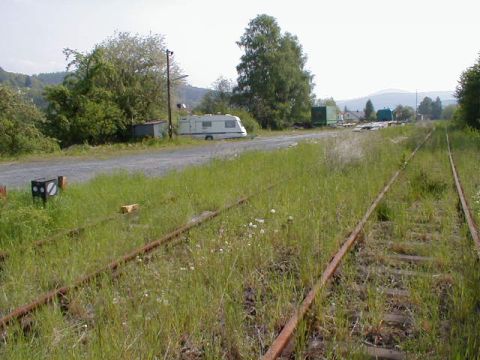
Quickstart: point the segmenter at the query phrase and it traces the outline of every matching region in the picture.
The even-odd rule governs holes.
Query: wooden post
[[[67,186],[67,177],[65,176],[58,176],[58,185],[60,189],[65,190]]]
[[[121,206],[120,211],[123,214],[127,214],[135,211],[139,209],[139,204],[133,204],[129,205]]]
[[[6,186],[4,186],[0,185],[0,199],[6,199],[7,197],[7,191]]]

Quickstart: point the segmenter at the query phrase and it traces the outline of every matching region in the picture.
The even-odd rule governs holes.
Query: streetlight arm
[[[171,81],[175,81],[186,78],[190,75],[183,75],[181,76],[180,76],[171,80]]]

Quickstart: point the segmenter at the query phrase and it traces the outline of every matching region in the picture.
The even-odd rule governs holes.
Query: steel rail
[[[16,308],[4,316],[0,318],[0,329],[5,328],[14,321],[20,319],[36,310],[42,306],[50,303],[76,289],[93,281],[104,274],[112,274],[120,267],[136,259],[137,257],[151,252],[157,248],[168,243],[176,238],[180,235],[220,215],[229,210],[245,203],[256,196],[268,191],[297,177],[299,175],[293,175],[257,191],[247,196],[242,197],[232,203],[227,205],[220,209],[201,215],[194,220],[186,223],[160,238],[134,250],[129,253],[90,273],[77,279],[71,285],[58,288],[52,290],[39,296],[31,302],[22,306]]]
[[[101,218],[98,220],[91,222],[85,224],[77,227],[64,230],[58,231],[45,237],[44,238],[25,245],[16,250],[16,252],[23,252],[30,248],[40,248],[44,246],[55,242],[63,237],[73,237],[78,235],[84,231],[104,224],[117,219],[121,219],[123,217],[127,217],[132,215],[132,213],[127,213],[123,214],[116,214]],[[0,251],[0,262],[4,261],[11,256],[11,253],[7,251]],[[168,197],[158,204],[163,205],[170,201],[174,200],[174,197]]]
[[[221,209],[211,212],[204,216],[201,216],[195,220],[180,227],[158,239],[138,248],[100,268],[91,273],[77,279],[72,285],[59,288],[50,291],[40,296],[32,302],[17,308],[8,314],[0,318],[0,328],[5,327],[14,320],[19,319],[27,315],[42,306],[52,302],[57,298],[66,294],[84,285],[93,281],[98,278],[103,274],[113,272],[123,265],[137,258],[138,256],[146,254],[176,238],[178,236],[232,208],[244,203],[252,196],[241,198],[233,203],[226,206]]]
[[[480,259],[480,239],[478,229],[474,219],[466,197],[453,159],[449,137],[447,129],[446,130],[446,138],[447,140],[448,152],[451,168],[460,202],[461,202],[462,208],[469,230],[471,236],[476,246],[477,253]]]
[[[394,174],[369,207],[366,212],[329,263],[319,279],[313,286],[295,312],[284,326],[267,351],[261,358],[263,360],[270,360],[277,359],[282,353],[291,339],[299,323],[303,318],[313,303],[318,293],[328,282],[335,272],[344,257],[355,243],[368,220],[370,216],[393,184],[411,160],[430,137],[434,130],[431,130],[422,141],[407,158],[402,165]]]

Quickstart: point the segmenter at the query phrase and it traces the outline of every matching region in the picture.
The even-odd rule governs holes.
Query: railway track
[[[321,276],[263,356],[262,360],[300,358],[304,359],[353,358],[393,359],[391,360],[426,358],[435,358],[435,353],[422,349],[422,354],[417,354],[415,348],[421,341],[415,341],[425,333],[431,331],[444,340],[449,326],[446,314],[455,270],[445,265],[445,250],[455,254],[455,248],[465,247],[461,235],[462,218],[456,214],[456,208],[440,195],[449,188],[445,183],[430,183],[424,178],[410,179],[402,177],[402,190],[407,191],[416,180],[430,196],[437,197],[434,201],[424,202],[403,196],[397,192],[393,199],[385,195],[423,143],[411,154],[403,168],[396,173],[375,200],[340,249],[334,256]],[[458,196],[471,236],[479,251],[478,231],[472,216],[455,167],[447,134],[448,154]],[[315,301],[321,303],[321,313],[304,319]],[[368,220],[376,210],[377,219],[368,232],[364,232]],[[454,215],[446,230],[445,218],[453,214],[444,212],[449,206]],[[295,338],[295,332],[302,322],[307,331]],[[429,309],[420,302],[431,300],[437,309]],[[353,256],[343,260],[351,248],[355,249]],[[449,242],[440,244],[447,230]],[[331,278],[335,278],[334,284],[327,288]],[[316,299],[318,294],[323,294],[323,300]],[[428,297],[433,296],[437,301]]]
[[[190,230],[207,222],[232,209],[242,205],[253,198],[271,190],[296,178],[296,175],[290,175],[282,180],[255,192],[247,196],[242,197],[231,203],[226,205],[218,210],[205,212],[197,216],[158,239],[153,240],[142,246],[137,248],[105,265],[100,267],[89,273],[76,279],[71,285],[56,288],[38,296],[29,303],[16,308],[1,317],[0,318],[0,329],[3,329],[13,322],[21,319],[37,310],[43,306],[65,298],[70,292],[88,284],[105,274],[114,274],[122,267],[135,260],[140,256],[150,253],[160,247],[168,244]],[[106,222],[110,221],[119,216],[109,217],[100,220],[90,225],[65,231],[42,240],[36,242],[31,246],[40,247],[54,242],[63,236],[70,235],[76,235],[88,226],[94,227]],[[0,254],[0,261],[7,259],[9,254],[6,252]],[[310,167],[307,172],[313,171]]]
[[[431,131],[424,140],[406,160],[402,167],[393,176],[377,197],[336,255],[332,259],[319,281],[309,293],[299,309],[289,321],[263,358],[269,359],[294,357],[293,348],[296,341],[292,341],[296,329],[314,302],[316,296],[329,282],[332,277],[337,276],[339,280],[331,291],[335,292],[337,287],[344,286],[342,279],[345,265],[339,270],[342,260],[351,248],[355,247],[356,251],[352,261],[355,265],[357,277],[354,283],[348,284],[347,291],[358,296],[363,301],[353,303],[348,307],[355,309],[347,315],[354,325],[349,331],[349,339],[340,343],[335,339],[334,330],[328,329],[327,333],[317,330],[310,332],[305,347],[306,358],[323,358],[331,340],[335,345],[334,353],[339,357],[344,357],[352,351],[375,358],[394,359],[405,359],[408,354],[402,350],[403,342],[408,341],[408,337],[401,334],[415,334],[415,318],[411,316],[415,310],[408,298],[412,296],[408,289],[409,280],[413,278],[432,279],[441,286],[449,286],[451,279],[445,269],[426,251],[443,232],[441,223],[430,224],[422,218],[426,210],[405,201],[392,202],[391,206],[412,214],[418,214],[410,219],[414,226],[409,234],[410,239],[399,245],[391,235],[386,234],[391,221],[384,219],[378,220],[378,229],[374,225],[363,243],[357,244],[358,239],[362,239],[369,219],[385,201],[386,195],[419,150],[432,134]],[[98,278],[103,274],[115,274],[122,266],[155,249],[170,242],[191,229],[216,217],[222,213],[243,204],[253,197],[295,177],[291,177],[213,212],[206,213],[161,238],[133,251],[85,276],[76,280],[71,286],[55,289],[39,297],[31,303],[16,309],[0,319],[0,329],[33,312],[42,306],[64,297],[70,292],[83,286]],[[366,311],[369,307],[368,299],[371,293],[379,293],[381,298],[390,300],[389,307],[372,321],[373,316]],[[388,326],[393,330],[387,334],[382,332]],[[453,159],[450,153],[451,168],[455,172]],[[438,210],[443,207],[443,203],[438,203]],[[334,312],[328,315],[334,317]]]

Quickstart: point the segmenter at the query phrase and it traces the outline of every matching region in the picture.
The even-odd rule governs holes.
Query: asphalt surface
[[[68,158],[27,162],[0,164],[0,184],[5,185],[9,188],[18,188],[29,186],[31,180],[38,178],[52,178],[62,175],[67,177],[69,183],[84,182],[89,180],[99,174],[109,173],[120,170],[125,170],[131,172],[142,172],[149,176],[161,176],[172,170],[205,163],[214,158],[230,157],[245,151],[258,150],[273,150],[290,146],[295,143],[308,139],[318,139],[334,137],[338,135],[339,131],[325,131],[327,132],[308,133],[296,135],[287,135],[271,137],[260,137],[249,140],[235,141],[213,141],[207,146],[145,152],[128,155],[123,155],[106,159],[88,159]]]

